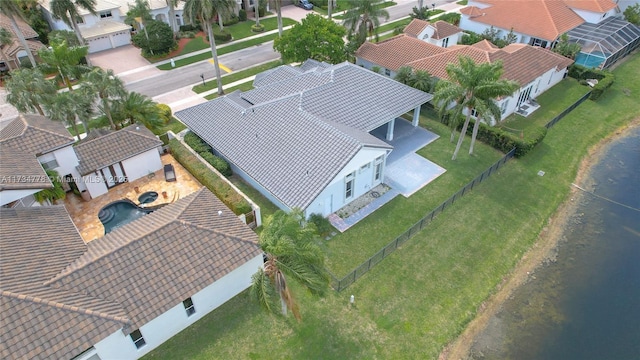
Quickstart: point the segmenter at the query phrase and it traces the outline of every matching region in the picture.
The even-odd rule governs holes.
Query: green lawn
[[[273,359],[435,359],[443,348],[460,334],[482,303],[492,293],[536,239],[561,202],[567,198],[581,160],[589,148],[640,114],[640,104],[637,100],[640,89],[640,54],[635,54],[632,60],[616,69],[616,84],[597,102],[587,101],[552,128],[542,143],[524,158],[511,160],[508,164],[436,218],[434,222],[342,293],[332,292],[320,301],[293,285],[303,318],[302,322],[265,313],[249,300],[246,292],[240,294],[146,356],[147,359]],[[425,149],[430,160],[444,157],[452,149],[433,143]],[[473,164],[495,155],[480,153],[471,159],[463,152],[458,160]],[[399,216],[410,216],[430,210],[427,202],[410,208]],[[462,184],[446,184],[443,177],[429,186],[456,189]],[[355,297],[355,307],[349,308],[348,299],[352,293]],[[383,218],[386,223],[378,228],[396,226]],[[342,255],[347,258],[356,255],[355,250]],[[544,177],[537,176],[538,169],[547,172]],[[451,164],[440,164],[452,172]],[[422,120],[426,126],[438,126]]]
[[[242,84],[241,84],[224,90],[226,95],[236,90],[247,91],[253,89],[252,82],[247,82]],[[210,100],[214,99],[218,97],[218,93],[216,93],[205,96],[205,99]]]
[[[176,134],[185,129],[186,129],[186,126],[181,122],[175,118],[172,118],[172,120],[164,126],[156,129],[153,129],[154,134],[159,135],[166,133],[166,132],[171,131]]]
[[[234,175],[228,178],[228,179],[244,193],[261,208],[262,220],[266,220],[266,218],[270,216],[279,209],[278,207],[265,197],[261,193],[238,176]]]
[[[222,76],[222,81],[223,85],[229,84],[234,82],[240,80],[244,79],[262,72],[282,65],[282,60],[277,60],[260,65],[244,70],[230,73]],[[217,88],[217,80],[212,80],[203,85],[198,85],[193,87],[192,90],[197,93],[200,93]]]
[[[413,20],[409,18],[407,19],[402,19],[390,22],[385,24],[378,27],[378,33],[382,33],[388,31],[394,30],[396,27],[400,26],[404,27],[408,25],[408,24]]]

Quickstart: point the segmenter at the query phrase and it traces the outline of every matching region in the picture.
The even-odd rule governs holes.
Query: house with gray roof
[[[77,170],[87,190],[93,198],[107,193],[109,189],[121,183],[133,181],[162,169],[160,154],[162,143],[152,132],[142,125],[136,124],[116,131],[104,130],[98,136],[94,136],[90,133],[89,138],[82,141],[74,147],[78,160]]]
[[[161,208],[100,238],[85,244],[63,206],[19,208],[0,208],[0,295],[0,359],[138,359],[228,300],[249,287],[252,276],[263,263],[257,235],[243,223],[215,196],[204,188]]]
[[[420,106],[430,100],[432,96],[350,63],[331,65],[310,60],[298,67],[282,66],[259,74],[254,83],[255,89],[245,92],[238,91],[202,104],[177,112],[176,116],[214,149],[215,153],[229,161],[234,172],[242,177],[283,210],[301,208],[307,216],[315,212],[326,217],[383,182],[386,156],[394,148],[385,141],[393,140],[394,119],[414,109],[413,125],[417,126]],[[386,139],[375,138],[370,132],[381,127],[385,128]]]

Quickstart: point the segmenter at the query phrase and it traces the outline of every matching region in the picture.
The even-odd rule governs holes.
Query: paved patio
[[[177,182],[165,182],[163,169],[155,172],[153,176],[140,178],[134,181],[121,184],[111,189],[108,193],[86,202],[78,195],[68,193],[64,203],[65,206],[84,241],[88,242],[104,236],[104,227],[98,218],[98,212],[109,203],[126,198],[138,203],[138,195],[148,191],[154,191],[159,193],[158,199],[147,205],[154,206],[171,202],[184,197],[198,190],[202,185],[194,178],[169,154],[161,155],[162,165],[172,163],[176,172]],[[165,199],[163,192],[167,195]]]

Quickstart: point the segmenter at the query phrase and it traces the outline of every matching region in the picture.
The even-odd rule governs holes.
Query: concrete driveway
[[[110,69],[126,83],[144,79],[162,73],[162,71],[158,69],[141,55],[141,50],[131,45],[128,45],[88,55],[92,65],[101,67],[103,69]]]

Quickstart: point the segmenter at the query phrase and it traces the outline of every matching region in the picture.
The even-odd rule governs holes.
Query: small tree
[[[426,92],[431,92],[433,85],[433,81],[431,75],[427,71],[423,70],[417,70],[413,73],[408,85],[419,90]]]
[[[500,33],[501,31],[496,29],[492,26],[489,28],[485,29],[485,30],[481,35],[482,37],[490,42],[495,44],[500,38]]]
[[[635,3],[637,4],[627,7],[624,12],[624,16],[625,20],[635,25],[640,26],[640,3]]]
[[[41,66],[45,73],[55,72],[57,81],[64,83],[70,91],[73,91],[71,78],[79,79],[82,74],[87,72],[91,69],[81,64],[82,59],[88,54],[88,46],[68,46],[65,40],[54,39],[52,39],[50,48],[44,48],[39,50],[39,55],[43,63]]]
[[[408,85],[410,84],[413,76],[413,70],[411,67],[407,66],[403,66],[398,69],[394,78],[397,81],[403,84]]]
[[[134,44],[142,49],[144,56],[150,56],[164,54],[168,53],[177,45],[173,35],[171,28],[168,24],[160,21],[151,20],[146,22],[145,30],[148,35],[148,40],[144,33],[139,33],[133,36],[132,40]]]
[[[414,7],[413,6],[412,11],[413,12],[408,15],[413,19],[428,20],[429,16],[429,12],[428,8],[422,8]]]
[[[66,198],[66,193],[63,188],[60,180],[59,175],[56,171],[52,170],[46,170],[46,173],[53,185],[53,188],[45,189],[38,192],[33,195],[36,201],[42,204],[46,201],[53,202],[56,200],[61,200]]]
[[[318,15],[310,14],[298,24],[294,25],[290,31],[282,36],[274,40],[274,49],[279,52],[285,62],[298,62],[303,61],[309,58],[334,64],[347,60],[347,55],[343,38],[346,33],[345,29],[331,20],[322,17]]]
[[[506,45],[512,44],[517,42],[517,35],[513,32],[513,28],[511,28],[509,32],[509,33],[506,34],[504,38],[504,41]]]
[[[17,69],[10,73],[11,77],[5,84],[8,93],[6,96],[7,102],[16,107],[18,111],[23,113],[36,112],[41,115],[45,115],[42,106],[47,103],[52,95],[56,93],[56,86],[50,81],[46,80],[41,71],[37,69]]]
[[[566,34],[561,35],[560,39],[557,43],[553,49],[553,51],[561,55],[569,58],[574,59],[581,50],[581,46],[578,44],[569,42],[568,34],[564,33]]]

